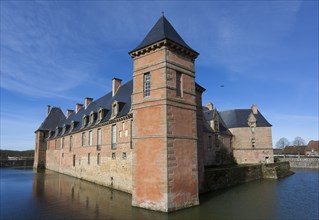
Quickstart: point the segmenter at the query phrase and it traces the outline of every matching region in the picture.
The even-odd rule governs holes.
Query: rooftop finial
[[[162,16],[164,16],[164,11],[160,12],[162,13]]]

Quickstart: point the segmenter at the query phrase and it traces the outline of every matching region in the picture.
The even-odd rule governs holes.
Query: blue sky
[[[11,149],[22,150],[34,148],[35,131],[39,126],[46,115],[46,105],[58,106],[64,111],[75,108],[75,103],[84,103],[84,97],[98,98],[110,91],[112,77],[122,78],[124,83],[132,78],[132,61],[128,53],[140,43],[164,11],[167,18],[186,42],[200,54],[196,62],[196,81],[207,89],[203,96],[203,105],[210,100],[220,110],[248,108],[254,103],[273,126],[273,145],[280,137],[286,137],[291,141],[298,135],[307,141],[318,138],[318,1],[136,1],[132,2],[94,1],[1,1],[1,61],[1,149]]]

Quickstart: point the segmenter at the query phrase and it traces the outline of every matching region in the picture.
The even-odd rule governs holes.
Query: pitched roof
[[[206,128],[208,125],[209,129],[207,128],[203,131],[208,131],[212,132],[212,129],[211,129],[209,124],[207,123],[212,120],[213,120],[214,110],[209,110],[207,107],[203,107],[203,112],[204,118],[206,122]],[[217,110],[217,113],[219,117],[219,132],[223,134],[231,135],[231,133],[228,129],[225,123],[221,117],[220,116],[219,112]],[[205,126],[205,123],[204,124]]]
[[[313,140],[309,141],[309,142],[306,148],[306,151],[313,151],[311,150],[318,151],[319,153],[319,141],[316,141]]]
[[[47,116],[40,126],[37,130],[38,132],[39,130],[44,131],[55,130],[55,129],[61,121],[65,120],[65,117],[61,109],[56,107],[52,107],[52,108]]]
[[[219,114],[227,127],[227,128],[244,127],[248,127],[248,123],[247,121],[249,116],[252,112],[252,110],[250,109],[234,109],[236,110],[231,110],[223,111],[219,112]],[[257,127],[268,127],[272,126],[264,117],[258,110],[258,114],[254,115],[257,121],[256,124]]]
[[[49,130],[51,131],[51,136],[55,135],[56,127],[61,128],[57,136],[62,136],[62,129],[65,124],[69,128],[63,133],[66,134],[70,132],[70,126],[72,121],[76,122],[74,127],[72,131],[73,132],[79,131],[82,127],[82,120],[84,115],[89,116],[91,112],[97,113],[101,109],[105,109],[105,114],[103,118],[99,123],[105,122],[111,119],[112,113],[112,105],[115,100],[119,103],[119,110],[118,114],[115,118],[121,117],[126,115],[130,112],[131,106],[131,97],[133,89],[133,79],[123,85],[119,87],[119,88],[115,95],[112,98],[112,92],[110,92],[98,99],[91,102],[86,109],[83,107],[76,113],[74,112],[67,118],[64,117],[62,120],[59,120],[52,118],[52,121],[55,121],[54,126],[50,126]],[[46,123],[47,118],[42,124]],[[98,122],[95,121],[93,125]],[[59,111],[63,114],[61,110]],[[41,124],[41,128],[43,127]]]
[[[152,44],[160,41],[166,39],[168,39],[180,45],[193,51],[195,51],[190,47],[188,46],[182,38],[177,32],[167,19],[166,19],[164,15],[159,18],[159,19],[141,43],[133,50],[130,53],[137,50],[141,49]]]
[[[284,154],[293,155],[304,155],[305,153],[306,146],[286,146],[283,151],[282,153]]]

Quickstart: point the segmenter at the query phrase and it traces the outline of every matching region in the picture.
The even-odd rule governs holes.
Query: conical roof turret
[[[180,45],[181,46],[186,48],[198,54],[198,53],[189,46],[186,43],[166,18],[164,15],[162,15],[140,44],[133,50],[130,53],[141,49],[148,46],[165,39],[168,39]]]

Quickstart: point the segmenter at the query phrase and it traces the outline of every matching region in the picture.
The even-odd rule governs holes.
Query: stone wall
[[[282,161],[288,161],[290,163],[290,167],[295,168],[304,168],[319,169],[319,159],[318,157],[314,158],[304,158],[290,157],[282,158],[276,157],[277,160]]]
[[[294,173],[290,170],[289,162],[280,162],[278,163],[265,164],[245,165],[234,165],[229,167],[219,168],[207,168],[205,171],[205,188],[204,192],[212,191],[224,188],[228,188],[236,185],[241,184],[252,181],[265,178],[268,179],[278,179],[286,177]]]
[[[252,133],[251,128],[247,127],[242,127],[240,128],[231,128],[229,129],[233,135],[232,142],[233,140],[233,145],[232,143],[234,157],[237,163],[240,164],[266,163],[274,163],[273,157],[272,140],[272,132],[271,127],[259,127],[255,128],[254,135]],[[252,140],[253,136],[255,139],[255,145],[253,148],[251,139]]]
[[[46,160],[46,168],[55,171],[106,186],[126,192],[131,193],[132,191],[132,157],[131,132],[131,127],[132,121],[130,118],[124,120],[79,132],[47,141]],[[112,148],[111,143],[111,129],[113,125],[117,126],[116,134],[117,138],[116,148]],[[97,146],[97,130],[101,128],[102,137],[101,144]],[[89,136],[89,132],[92,132],[92,142],[90,145]],[[85,133],[84,143],[82,143],[82,135]],[[72,136],[72,146],[70,146],[70,136]],[[64,138],[64,143],[62,147],[62,138]]]
[[[247,165],[243,166],[237,166],[226,168],[219,168],[209,169],[205,170],[205,190],[206,192],[229,187],[248,182],[255,180],[262,179],[262,170],[261,165]]]
[[[295,172],[291,172],[289,162],[276,162],[278,163],[267,164],[263,164],[262,167],[263,178],[270,179],[278,179],[283,178],[287,176],[291,175]]]

